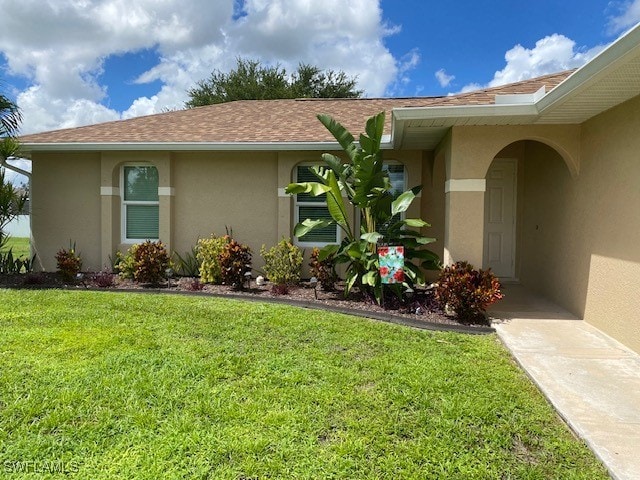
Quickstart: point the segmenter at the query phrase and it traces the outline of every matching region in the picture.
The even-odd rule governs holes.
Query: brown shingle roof
[[[561,83],[572,71],[567,71],[515,83],[451,96],[403,98],[321,99],[252,100],[238,101],[74,128],[58,130],[22,136],[22,144],[55,143],[92,143],[233,142],[321,142],[335,140],[316,118],[319,113],[330,114],[355,134],[361,132],[367,118],[383,110],[387,112],[385,133],[390,133],[391,109],[402,107],[416,107],[494,104],[496,94],[506,94],[533,93],[544,85],[548,91]]]

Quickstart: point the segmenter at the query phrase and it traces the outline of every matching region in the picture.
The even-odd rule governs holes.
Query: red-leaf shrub
[[[476,270],[468,262],[458,262],[443,269],[439,277],[435,291],[435,298],[442,309],[449,308],[454,311],[460,321],[467,323],[485,322],[484,314],[488,306],[503,298],[500,282],[489,269],[485,271],[481,270]]]
[[[312,251],[309,265],[310,267],[310,273],[312,277],[316,277],[318,281],[321,285],[323,290],[328,291],[333,291],[335,287],[335,282],[339,279],[335,269],[334,260],[334,256],[330,255],[323,260],[319,260],[320,248],[314,247]]]
[[[73,281],[78,273],[80,272],[82,265],[82,261],[80,255],[75,252],[75,244],[68,249],[60,249],[56,254],[57,269],[65,281]]]
[[[226,242],[222,252],[218,257],[220,262],[222,283],[226,285],[230,285],[234,288],[241,289],[246,281],[244,274],[251,271],[251,255],[249,247],[239,243],[228,235],[224,236]]]
[[[134,275],[134,280],[140,283],[156,285],[166,280],[166,271],[171,265],[168,253],[164,244],[160,241],[153,242],[148,240],[139,244],[133,253]]]

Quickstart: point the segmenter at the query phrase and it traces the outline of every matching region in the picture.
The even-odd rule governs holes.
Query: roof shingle
[[[20,138],[23,145],[46,143],[99,143],[230,142],[322,142],[335,140],[316,118],[317,114],[329,114],[355,134],[361,132],[367,118],[384,110],[387,114],[385,132],[390,133],[391,117],[389,113],[393,108],[493,104],[497,94],[522,94],[533,93],[543,86],[549,91],[568,77],[571,70],[515,83],[451,96],[402,98],[249,100],[212,105],[86,126],[27,135]]]

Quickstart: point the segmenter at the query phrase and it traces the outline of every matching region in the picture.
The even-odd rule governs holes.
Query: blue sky
[[[299,62],[315,64],[324,69],[343,70],[357,77],[367,96],[442,95],[515,81],[582,65],[640,19],[640,0],[600,1],[464,1],[436,2],[428,0],[166,0],[153,0],[0,0],[0,28],[0,89],[18,102],[24,115],[23,134],[149,114],[183,106],[187,89],[215,69],[230,70],[238,56],[257,59],[293,70]]]

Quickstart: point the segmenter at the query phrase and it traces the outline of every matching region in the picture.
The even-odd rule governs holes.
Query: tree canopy
[[[208,79],[197,82],[196,86],[188,91],[190,99],[184,105],[189,108],[238,100],[261,100],[295,98],[359,98],[363,92],[356,89],[357,78],[348,76],[342,71],[337,72],[333,70],[321,71],[318,67],[301,63],[293,74],[288,75],[285,69],[278,66],[264,66],[258,61],[238,58],[236,68],[228,73],[215,70]]]

